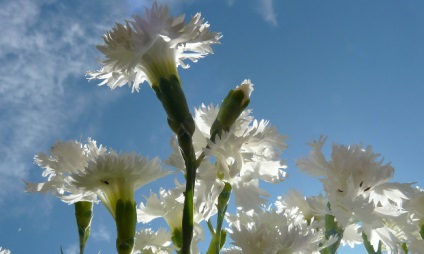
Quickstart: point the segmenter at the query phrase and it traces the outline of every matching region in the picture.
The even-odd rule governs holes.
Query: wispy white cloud
[[[235,0],[227,0],[227,4],[230,6],[234,6],[232,5],[237,1]]]
[[[23,187],[21,180],[28,176],[28,171],[32,164],[32,158],[35,152],[45,150],[55,138],[69,132],[68,125],[73,123],[86,109],[90,105],[94,104],[97,92],[89,93],[77,93],[82,89],[72,85],[77,80],[84,80],[84,74],[90,67],[94,66],[97,53],[94,45],[100,42],[100,37],[106,29],[96,24],[113,24],[115,18],[124,13],[119,4],[113,8],[102,1],[69,1],[42,0],[38,1],[26,0],[16,0],[0,2],[0,28],[2,32],[0,39],[0,184],[0,202],[7,198],[15,198],[14,193],[22,193]],[[109,16],[102,14],[101,9],[108,9],[109,14],[114,11],[114,16]],[[96,14],[95,19],[88,11],[95,9],[101,14]]]
[[[158,3],[159,4],[165,4],[169,6],[171,11],[174,12],[178,12],[174,14],[181,14],[180,11],[183,6],[187,4],[189,4],[195,2],[195,0],[127,0],[128,7],[129,7],[131,12],[134,12],[132,13],[133,15],[135,10],[138,15],[141,10],[141,12],[145,11],[142,9],[146,8],[150,8],[154,2]]]
[[[79,243],[75,243],[71,245],[64,249],[64,253],[67,254],[78,254],[79,252]]]
[[[111,234],[110,229],[105,226],[106,225],[99,224],[95,226],[97,227],[93,227],[91,233],[91,237],[96,241],[104,241],[109,242],[112,238]]]
[[[275,26],[278,24],[277,21],[277,16],[274,9],[273,4],[273,0],[260,0],[259,3],[259,11],[265,20],[267,22]]]
[[[274,4],[273,0],[255,0],[255,9],[257,10],[258,14],[262,16],[266,22],[267,22],[275,26],[278,25],[276,12],[275,11],[273,5]],[[235,4],[236,0],[226,0],[227,6],[231,7]],[[242,4],[246,4],[243,0]]]

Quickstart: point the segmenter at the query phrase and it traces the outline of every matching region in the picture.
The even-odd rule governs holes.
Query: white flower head
[[[11,251],[7,249],[2,249],[2,247],[0,247],[0,254],[11,254]]]
[[[109,153],[99,156],[94,160],[90,161],[84,171],[79,171],[72,174],[70,178],[69,183],[75,186],[83,192],[97,194],[105,206],[115,219],[116,202],[120,199],[124,201],[134,201],[134,192],[142,186],[163,176],[169,173],[162,169],[160,162],[158,158],[151,160],[142,157],[133,153],[118,154],[112,150]]]
[[[67,202],[67,195],[74,195],[79,196],[81,200],[92,201],[96,201],[96,195],[82,192],[71,185],[67,184],[67,180],[71,174],[80,171],[84,171],[89,161],[94,159],[101,155],[106,153],[106,149],[100,145],[98,148],[96,141],[89,138],[85,144],[77,141],[65,141],[67,142],[58,141],[52,146],[50,155],[43,153],[38,153],[34,158],[35,163],[40,167],[45,169],[41,176],[48,178],[46,182],[38,183],[32,183],[26,182],[26,192],[39,192],[44,193],[49,192],[59,197],[62,201]]]
[[[177,68],[179,66],[186,68],[190,67],[183,60],[188,59],[194,62],[210,53],[214,53],[209,45],[219,43],[220,34],[209,30],[209,24],[202,19],[200,13],[195,14],[190,21],[185,25],[185,15],[175,17],[169,16],[169,10],[168,6],[158,6],[155,2],[151,9],[146,9],[144,17],[134,15],[132,21],[127,21],[123,24],[117,23],[114,28],[103,36],[105,44],[96,47],[105,55],[105,60],[100,61],[103,66],[99,71],[89,71],[87,74],[91,77],[88,79],[101,79],[105,80],[99,85],[107,84],[112,89],[123,86],[127,83],[134,90],[138,91],[140,84],[146,81],[152,86],[158,83],[161,77],[167,77],[172,74],[178,77]]]
[[[160,227],[156,232],[149,228],[150,229],[143,229],[137,232],[135,236],[134,253],[151,254],[171,254],[176,249],[170,244],[172,243],[171,238],[171,233]]]
[[[281,212],[287,209],[293,209],[298,208],[299,210],[307,221],[318,220],[324,219],[325,215],[329,213],[329,210],[327,206],[328,201],[321,195],[317,196],[309,197],[304,197],[301,192],[296,191],[291,189],[287,195],[283,196],[279,196],[277,201],[274,203],[277,208],[277,212]]]
[[[185,188],[177,182],[177,187],[170,190],[166,190],[161,188],[158,195],[152,192],[148,198],[146,196],[146,204],[140,203],[140,205],[137,209],[137,222],[148,223],[157,218],[163,218],[171,229],[172,234],[180,234],[182,231],[182,223],[184,204],[184,196],[183,192]],[[197,244],[203,240],[203,229],[200,225],[200,223],[203,219],[202,215],[196,212],[195,209],[194,218],[193,240],[191,244],[191,253],[198,253],[198,249]]]
[[[183,190],[181,189],[166,190],[161,188],[159,192],[159,197],[155,192],[151,192],[149,197],[145,197],[146,201],[146,204],[140,203],[140,206],[137,210],[137,218],[138,222],[147,223],[157,218],[163,217],[172,230],[181,228],[183,207],[184,201]]]
[[[352,249],[356,245],[364,243],[360,232],[359,231],[360,225],[358,224],[350,224],[344,229],[343,233],[343,237],[341,241],[341,244],[344,246],[349,245]]]
[[[320,177],[322,183],[333,212],[340,226],[345,227],[350,224],[351,220],[358,220],[374,228],[382,227],[383,223],[381,219],[381,215],[399,216],[402,212],[400,206],[403,199],[407,199],[408,188],[398,184],[392,184],[387,182],[393,177],[394,169],[389,163],[384,163],[384,159],[379,159],[380,155],[373,152],[370,146],[363,148],[362,145],[356,145],[346,146],[333,144],[332,149],[331,160],[327,161],[321,150],[325,142],[326,138],[321,137],[319,140],[311,143],[312,149],[309,158],[302,159],[297,161],[297,165],[304,171],[314,176]],[[383,194],[391,193],[390,198]]]
[[[251,254],[258,253],[291,253],[304,254],[319,253],[319,250],[330,244],[334,243],[335,238],[331,238],[325,245],[320,246],[324,240],[323,230],[317,230],[312,226],[308,226],[303,217],[298,215],[297,209],[289,210],[285,210],[282,214],[270,209],[255,212],[252,210],[245,212],[239,210],[237,216],[228,216],[227,218],[231,227],[229,230],[231,239],[233,240],[232,244],[239,248],[228,251],[228,253],[242,253],[237,250],[241,249],[243,253]]]
[[[413,215],[419,222],[420,226],[424,226],[424,191],[417,188],[414,194],[412,199],[408,202],[406,206],[408,211],[410,211]]]

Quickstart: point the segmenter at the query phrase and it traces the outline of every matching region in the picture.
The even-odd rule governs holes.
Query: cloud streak
[[[277,15],[274,9],[273,4],[274,4],[273,0],[256,0],[255,3],[255,7],[257,10],[258,14],[262,16],[265,21],[275,26],[279,25],[278,24],[277,19]],[[227,6],[231,7],[235,4],[236,0],[226,0]],[[245,4],[245,2],[242,3]]]
[[[92,102],[92,97],[96,94],[88,94],[78,93],[81,89],[71,85],[76,80],[84,80],[85,71],[95,64],[97,53],[94,45],[100,42],[100,37],[105,29],[97,24],[113,24],[113,17],[103,14],[95,19],[87,12],[95,3],[97,10],[111,7],[106,3],[99,1],[88,3],[82,1],[68,2],[49,0],[41,1],[18,0],[2,2],[0,8],[0,15],[2,35],[0,39],[0,184],[0,203],[8,198],[15,198],[14,192],[23,193],[21,180],[27,177],[32,164],[32,157],[36,152],[45,150],[56,136],[61,135],[69,130],[67,126],[77,119]],[[108,10],[115,10],[117,16],[124,12],[117,6]]]
[[[265,20],[267,22],[275,26],[279,25],[278,24],[277,20],[277,16],[274,9],[273,4],[273,0],[260,0],[259,5],[259,11],[261,15]]]
[[[96,241],[103,242],[101,241],[109,242],[112,238],[110,229],[105,226],[105,225],[100,224],[93,228],[92,227],[91,237]]]

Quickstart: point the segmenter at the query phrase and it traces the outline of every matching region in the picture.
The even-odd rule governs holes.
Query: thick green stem
[[[136,226],[137,221],[136,204],[133,200],[122,201],[122,199],[118,199],[116,207],[116,218],[115,218],[117,230],[117,234],[116,247],[119,254],[131,254],[134,246]]]
[[[164,77],[160,78],[159,83],[152,86],[156,94],[167,114],[168,124],[173,132],[178,135],[178,140],[185,163],[186,169],[186,185],[184,206],[182,222],[182,246],[179,253],[189,254],[193,235],[193,224],[194,207],[193,203],[196,171],[198,164],[195,155],[191,138],[195,129],[195,123],[189,111],[188,106],[184,92],[182,89],[179,78],[175,75],[171,75],[168,77]]]
[[[79,236],[80,250],[80,254],[83,254],[86,243],[90,234],[90,230],[91,222],[93,214],[93,202],[81,201],[76,203],[75,204],[75,213],[78,230]]]

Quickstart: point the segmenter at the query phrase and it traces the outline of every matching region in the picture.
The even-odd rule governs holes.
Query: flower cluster
[[[158,195],[151,190],[150,196],[136,206],[137,190],[143,186],[170,173],[163,169],[158,157],[151,160],[134,153],[119,153],[98,145],[90,138],[84,143],[74,141],[58,142],[52,146],[50,155],[40,153],[35,156],[35,163],[44,169],[42,175],[47,181],[39,183],[26,182],[26,192],[52,193],[66,203],[75,205],[81,254],[89,235],[93,204],[100,200],[115,220],[117,231],[116,247],[119,254],[142,253],[199,253],[198,244],[205,239],[204,224],[208,227],[211,239],[207,253],[258,253],[283,254],[336,253],[340,244],[352,246],[363,243],[369,253],[381,253],[381,248],[390,253],[424,253],[424,191],[409,184],[391,182],[395,169],[374,153],[370,146],[355,145],[347,146],[333,144],[331,158],[327,160],[322,151],[326,138],[322,137],[310,144],[312,150],[309,156],[296,161],[300,170],[318,178],[322,183],[325,194],[308,197],[293,189],[272,204],[267,206],[269,194],[259,185],[264,183],[279,184],[287,177],[285,161],[281,159],[281,154],[287,147],[284,136],[266,120],[256,120],[248,106],[253,88],[251,80],[245,80],[228,94],[219,106],[203,104],[194,110],[194,118],[189,110],[177,70],[178,66],[188,67],[184,60],[188,59],[194,62],[212,52],[211,45],[219,43],[220,33],[212,32],[198,13],[186,24],[184,15],[171,17],[167,6],[158,6],[155,2],[151,9],[146,9],[144,17],[135,16],[124,24],[117,23],[115,27],[104,35],[104,44],[97,47],[104,56],[101,70],[88,72],[89,79],[100,79],[112,89],[127,84],[138,92],[140,83],[147,81],[154,90],[167,114],[167,122],[175,135],[171,138],[172,151],[166,163],[184,174],[186,182],[182,184],[176,179],[174,188],[160,188]],[[136,233],[136,222],[145,224],[162,217],[170,229],[143,228]],[[233,193],[235,208],[227,210]],[[225,240],[227,236],[232,239],[231,246]],[[0,248],[0,253],[9,253]],[[212,223],[216,217],[216,228]]]
[[[321,150],[327,138],[321,137],[318,141],[314,141],[310,144],[312,148],[311,155],[307,158],[298,160],[297,164],[301,170],[319,178],[323,185],[329,206],[328,213],[334,216],[339,226],[343,229],[355,227],[358,235],[365,234],[371,245],[375,248],[382,242],[385,249],[392,253],[402,253],[405,244],[410,250],[417,249],[417,245],[422,245],[423,241],[420,235],[420,228],[418,223],[414,223],[412,218],[419,219],[416,211],[421,209],[418,200],[421,192],[411,187],[411,184],[403,184],[390,181],[395,169],[388,163],[384,163],[384,159],[379,159],[380,155],[373,152],[370,146],[355,145],[347,146],[333,144],[332,149],[331,160],[327,161]]]
[[[196,109],[194,119],[197,126],[193,136],[193,143],[195,152],[200,157],[202,153],[206,156],[198,168],[197,185],[199,190],[196,190],[199,208],[206,214],[210,214],[210,210],[214,208],[218,197],[226,181],[232,186],[237,206],[246,209],[259,209],[266,201],[262,196],[269,196],[265,191],[259,188],[259,179],[271,183],[278,183],[284,180],[286,173],[282,170],[287,167],[280,158],[281,152],[286,148],[285,137],[278,134],[277,129],[264,120],[258,121],[251,116],[251,110],[244,111],[236,121],[228,132],[224,132],[219,136],[215,138],[215,142],[210,140],[210,129],[219,112],[219,107],[203,105]],[[171,142],[173,151],[167,163],[179,169],[184,170],[184,162],[175,138]]]
[[[230,234],[234,247],[224,250],[224,253],[246,253],[250,254],[259,253],[283,253],[306,254],[313,253],[318,254],[320,250],[334,243],[337,238],[331,237],[327,242],[322,231],[313,220],[309,225],[298,209],[286,209],[278,212],[269,208],[256,212],[252,210],[245,212],[239,210],[237,215],[227,216],[231,227]]]

